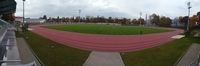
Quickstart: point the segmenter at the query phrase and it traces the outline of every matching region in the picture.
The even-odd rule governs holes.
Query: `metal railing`
[[[198,56],[189,66],[200,66],[200,63],[199,65],[200,61],[200,53]]]
[[[21,64],[21,60],[18,56],[20,55],[15,55],[17,56],[16,58],[12,60],[7,59],[9,58],[10,57],[6,55],[10,52],[8,51],[10,51],[11,55],[13,51],[14,51],[14,55],[16,52],[19,52],[19,51],[16,51],[16,50],[17,49],[12,47],[17,47],[16,44],[16,40],[15,33],[13,29],[13,26],[5,21],[4,21],[0,19],[0,54],[1,52],[0,57],[0,66],[7,66],[7,64],[13,64],[8,66],[37,66],[35,61],[31,62],[27,64]],[[14,50],[9,50],[7,49],[9,48],[13,48]],[[15,59],[17,58],[18,58],[20,59]]]
[[[7,31],[8,25],[8,23],[0,19],[0,44]]]

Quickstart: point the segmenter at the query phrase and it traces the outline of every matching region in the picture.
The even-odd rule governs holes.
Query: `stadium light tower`
[[[190,16],[190,10],[192,7],[191,6],[191,2],[189,2],[187,3],[188,9],[188,22],[187,27],[187,31],[189,31],[189,26],[190,22],[189,24],[190,18],[189,20]]]
[[[148,15],[146,14],[145,20],[146,24],[144,25],[148,25]]]
[[[25,0],[23,0],[23,23],[24,25],[25,17],[25,10],[24,6]]]
[[[79,21],[80,23],[81,15],[81,9],[78,10],[79,16]]]
[[[140,27],[141,25],[141,20],[142,12],[140,12]]]

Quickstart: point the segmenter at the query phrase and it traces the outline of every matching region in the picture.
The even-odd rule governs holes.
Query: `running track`
[[[142,49],[149,48],[163,44],[172,40],[175,40],[171,38],[171,37],[181,33],[184,31],[182,30],[171,28],[161,28],[163,29],[174,30],[176,31],[161,33],[150,34],[140,35],[104,35],[90,34],[86,34],[70,32],[57,30],[50,29],[39,27],[42,26],[48,26],[46,25],[38,25],[36,26],[31,26],[32,30],[33,28],[32,32],[36,33],[44,37],[54,41],[58,43],[72,47],[77,48],[84,50],[95,51],[99,51],[116,52],[126,52],[142,50]]]

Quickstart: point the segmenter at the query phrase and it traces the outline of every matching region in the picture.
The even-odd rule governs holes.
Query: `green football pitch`
[[[159,33],[164,32],[168,32],[172,30],[165,30],[158,28],[151,28],[136,26],[117,26],[101,25],[83,25],[77,24],[75,25],[67,25],[51,26],[45,26],[46,28],[60,30],[72,32],[84,33],[93,34],[97,34],[112,35],[133,35],[144,34]]]

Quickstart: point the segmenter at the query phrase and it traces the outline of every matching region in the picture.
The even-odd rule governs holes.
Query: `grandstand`
[[[5,21],[4,21],[0,19],[0,65],[3,66],[36,66],[36,65],[35,61],[33,61],[27,64],[22,64],[21,61],[23,61],[20,56],[20,51],[18,49],[15,35],[15,28],[10,24]]]
[[[15,27],[8,22],[4,21],[5,20],[7,20],[13,22],[12,20],[7,19],[8,17],[9,16],[14,14],[16,10],[16,4],[18,4],[14,1],[16,0],[1,0],[0,3],[1,4],[0,7],[0,66],[36,66],[36,64],[34,60],[33,60],[30,62],[26,63],[22,63],[22,61],[27,61],[21,58],[24,58],[20,55],[22,55],[21,51],[18,50],[21,48],[18,48],[18,44],[16,40],[15,31]],[[4,20],[2,20],[3,18]],[[30,57],[32,57],[31,55]],[[38,64],[37,66],[39,66]]]

